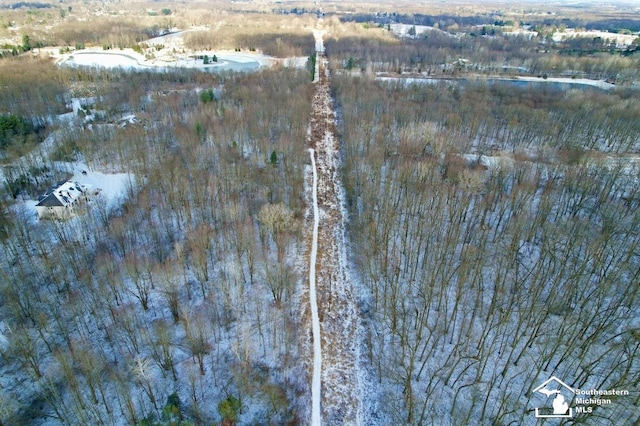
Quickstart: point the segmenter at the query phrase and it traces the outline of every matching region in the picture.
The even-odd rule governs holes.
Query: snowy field
[[[619,49],[630,45],[637,39],[637,35],[631,34],[619,34],[602,31],[590,30],[592,31],[582,31],[574,29],[567,29],[561,32],[560,31],[553,33],[553,40],[557,42],[573,38],[581,38],[594,39],[599,38],[608,43],[615,44]]]
[[[403,82],[407,85],[414,84],[437,84],[444,82],[452,84],[458,82],[472,81],[500,82],[518,84],[524,84],[528,83],[539,84],[554,84],[559,87],[574,87],[578,88],[582,86],[586,86],[593,87],[605,90],[609,90],[615,88],[616,86],[603,80],[580,79],[564,78],[547,78],[520,76],[513,78],[495,78],[497,77],[469,79],[462,78],[458,79],[438,78],[426,78],[377,76],[376,80],[387,82]]]
[[[244,53],[224,52],[203,52],[191,56],[201,56],[206,54],[211,57],[217,55],[218,61],[214,63],[204,64],[202,59],[185,56],[152,60],[148,60],[130,49],[125,49],[121,52],[105,52],[100,50],[75,52],[60,60],[59,65],[64,66],[77,66],[101,68],[120,68],[134,70],[143,70],[147,69],[166,70],[177,68],[195,68],[208,71],[254,71],[270,65],[276,60],[265,55]]]
[[[398,24],[391,24],[390,26],[392,31],[401,37],[408,37],[412,36],[408,33],[413,29],[415,29],[415,35],[421,35],[428,32],[433,31],[439,31],[443,33],[445,32],[438,29],[430,26],[420,25]]]
[[[583,85],[596,87],[602,89],[612,89],[616,87],[615,85],[607,82],[603,80],[596,80],[580,78],[576,79],[568,78],[555,78],[551,77],[546,79],[537,77],[532,77],[520,76],[516,78],[519,81],[525,81],[539,83],[559,83],[564,85],[577,86]]]

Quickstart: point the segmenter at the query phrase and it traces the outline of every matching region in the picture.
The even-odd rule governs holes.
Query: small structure
[[[90,186],[73,181],[66,181],[60,183],[55,187],[49,189],[39,199],[36,209],[40,219],[67,219],[73,216],[78,205],[88,200]]]

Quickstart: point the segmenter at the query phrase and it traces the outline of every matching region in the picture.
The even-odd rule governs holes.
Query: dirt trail
[[[321,422],[328,425],[362,424],[362,381],[358,366],[358,332],[359,322],[352,288],[347,269],[342,185],[339,173],[339,142],[336,129],[336,115],[330,93],[330,77],[326,59],[323,54],[321,33],[315,33],[318,45],[316,76],[316,92],[313,99],[313,107],[308,144],[314,159],[311,166],[315,169],[314,182],[314,210],[318,213],[319,223],[316,243],[314,277],[316,283],[310,283],[310,289],[314,288],[321,339],[321,353],[313,358],[321,360],[321,395],[312,394],[312,400],[321,405],[315,409],[320,410]],[[312,416],[312,424],[318,424],[318,419]]]

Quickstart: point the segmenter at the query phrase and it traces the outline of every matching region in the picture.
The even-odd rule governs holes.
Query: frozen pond
[[[128,55],[120,53],[108,53],[86,52],[79,52],[72,55],[61,63],[61,65],[74,66],[108,68],[150,68],[139,63],[137,59]]]
[[[562,78],[550,78],[546,79],[534,77],[500,78],[430,78],[414,78],[390,77],[380,76],[376,78],[378,81],[393,82],[402,82],[406,85],[415,84],[438,84],[442,83],[451,84],[457,84],[463,86],[471,84],[507,84],[516,87],[525,88],[530,87],[543,89],[547,88],[555,90],[565,90],[574,88],[581,89],[592,88],[606,90],[615,88],[616,85],[600,80]]]
[[[167,71],[176,68],[195,68],[205,71],[210,71],[214,72],[219,71],[255,71],[266,65],[269,59],[250,55],[234,54],[217,54],[218,62],[206,65],[204,65],[202,60],[193,58],[177,59],[176,61],[161,63],[147,64],[132,55],[126,53],[106,52],[75,52],[59,64],[63,66],[104,68],[109,69],[117,68],[133,70],[147,70],[154,69],[160,71]]]

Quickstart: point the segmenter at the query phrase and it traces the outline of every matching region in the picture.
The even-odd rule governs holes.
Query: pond
[[[548,79],[523,77],[519,78],[410,78],[388,77],[377,77],[377,80],[389,82],[403,82],[407,85],[414,84],[442,84],[466,86],[471,85],[481,85],[504,84],[522,88],[538,88],[542,90],[548,89],[561,91],[571,89],[582,89],[607,90],[615,88],[615,85],[599,80],[560,78],[550,78]]]
[[[218,62],[213,64],[204,65],[202,60],[192,58],[186,59],[179,59],[174,62],[168,62],[163,65],[149,65],[142,63],[135,57],[125,53],[99,52],[76,52],[59,64],[63,66],[104,68],[108,69],[117,68],[128,70],[146,70],[169,71],[178,68],[186,68],[197,69],[209,72],[232,71],[238,71],[249,72],[258,70],[264,65],[261,61],[248,55],[218,55]]]

